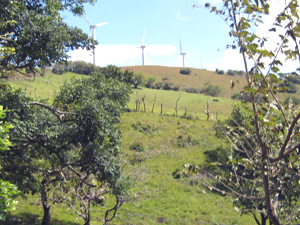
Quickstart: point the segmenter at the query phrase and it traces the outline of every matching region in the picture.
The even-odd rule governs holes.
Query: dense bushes
[[[219,95],[221,92],[221,90],[219,86],[210,84],[208,83],[206,83],[203,89],[204,94],[207,95],[215,97]]]
[[[238,75],[245,75],[245,72],[241,70],[232,70],[230,69],[226,71],[227,76],[228,75],[233,75],[231,76]],[[223,70],[219,70],[218,68],[214,71],[218,74],[221,75],[225,74],[225,71]]]
[[[182,69],[180,69],[180,74],[189,75],[191,71],[190,69],[184,68]]]

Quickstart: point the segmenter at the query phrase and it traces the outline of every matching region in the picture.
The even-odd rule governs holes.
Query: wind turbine
[[[144,67],[144,57],[145,59],[144,54],[144,49],[147,47],[144,45],[144,41],[146,30],[144,30],[144,32],[141,44],[141,45],[137,47],[142,49],[142,64]]]
[[[181,38],[180,41],[180,55],[182,55],[183,61],[183,67],[185,67],[185,58],[187,57],[185,57],[187,53],[186,53],[182,51]]]
[[[93,40],[96,40],[96,36],[95,31],[96,28],[107,24],[107,22],[100,23],[95,25],[91,25],[89,21],[85,15],[83,15],[88,24],[89,24],[90,28],[90,32],[92,31],[92,36]],[[95,58],[95,48],[93,51],[93,64],[96,65]],[[90,35],[90,33],[88,34]]]

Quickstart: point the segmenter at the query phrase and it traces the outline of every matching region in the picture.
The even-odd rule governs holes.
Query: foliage
[[[150,76],[150,77],[147,78],[147,80],[146,87],[149,88],[153,88],[156,80],[155,78]]]
[[[185,69],[180,69],[180,74],[186,75],[190,75],[191,71],[190,69],[184,68]]]
[[[148,124],[147,122],[143,122],[143,123],[139,121],[136,123],[134,123],[130,126],[133,126],[131,127],[138,131],[145,134],[150,134],[156,131],[157,130],[159,129],[153,125]]]
[[[89,75],[90,75],[97,70],[97,67],[91,63],[87,63],[83,61],[74,61],[70,66],[70,68],[69,68],[72,72],[80,74]],[[67,69],[66,67],[65,72]]]
[[[0,177],[16,184],[22,192],[40,193],[44,212],[43,224],[49,224],[50,218],[50,206],[48,202],[52,200],[51,193],[60,194],[63,199],[70,194],[70,190],[78,185],[81,187],[87,184],[88,188],[84,194],[90,195],[95,189],[102,190],[100,196],[109,192],[118,195],[120,192],[118,183],[122,176],[122,171],[119,158],[120,150],[120,133],[116,126],[129,98],[130,87],[113,79],[108,80],[99,72],[85,79],[77,80],[64,84],[55,98],[52,106],[38,102],[34,102],[20,90],[16,90],[7,85],[2,85],[0,92],[0,104],[10,110],[5,119],[15,127],[10,130],[11,139],[14,145],[11,151],[1,152],[2,173]],[[88,223],[90,219],[90,208],[88,208],[83,217]],[[87,201],[87,205],[96,199],[77,196]],[[60,188],[65,185],[70,188]],[[58,196],[54,196],[57,201]]]
[[[220,75],[224,75],[225,73],[225,71],[224,70],[220,70],[217,68],[215,72]]]
[[[100,68],[99,72],[100,71],[107,79],[113,79],[117,80],[126,84],[130,84],[130,85],[134,83],[134,74],[133,72],[129,70],[121,71],[121,68],[117,67],[113,65],[109,65],[106,67]]]
[[[7,181],[0,179],[0,221],[4,219],[7,213],[13,210],[15,210],[15,206],[16,206],[18,202],[14,200],[15,196],[20,193],[15,185],[12,184]],[[11,130],[12,126],[12,125],[6,123],[3,123],[3,120],[7,111],[3,110],[3,106],[0,106],[0,151],[4,151],[9,150],[9,147],[13,145],[12,144],[9,140],[9,136],[8,134],[10,128]]]
[[[245,72],[241,70],[234,70],[231,69],[227,70],[226,74],[229,75],[245,75]]]
[[[256,33],[255,27],[262,23],[268,17],[271,1],[265,0],[224,0],[221,8],[214,7],[208,3],[204,4],[210,11],[222,17],[230,27],[229,35],[233,38],[233,43],[227,46],[233,49],[238,49],[244,62],[247,85],[244,89],[244,93],[249,93],[251,109],[247,113],[251,115],[251,120],[237,121],[232,125],[227,124],[223,130],[225,135],[231,144],[231,151],[228,163],[230,167],[230,173],[219,169],[217,174],[204,175],[201,182],[211,189],[235,196],[235,208],[243,213],[252,214],[257,224],[265,224],[268,219],[272,225],[290,224],[300,219],[298,207],[298,197],[300,193],[299,182],[299,157],[297,153],[299,146],[299,124],[300,112],[291,104],[286,108],[280,103],[276,95],[277,90],[286,90],[285,76],[280,72],[280,66],[284,65],[281,59],[291,60],[299,60],[299,53],[298,40],[300,35],[299,24],[299,6],[297,0],[284,1],[285,6],[277,16],[273,24],[268,31],[279,36],[276,48],[268,44],[269,39]],[[211,180],[218,182],[223,188],[218,188],[212,184]],[[256,98],[259,94],[263,95],[261,102],[257,103]]]
[[[80,48],[85,48],[89,50],[94,47],[95,42],[86,35],[78,27],[69,27],[63,20],[60,14],[61,10],[68,10],[77,15],[82,15],[84,11],[83,9],[84,3],[93,3],[93,0],[73,0],[59,1],[31,0],[17,1],[3,0],[0,4],[0,14],[1,21],[15,21],[15,23],[11,23],[4,27],[0,28],[0,34],[9,34],[8,36],[12,41],[1,43],[3,47],[15,49],[15,54],[8,55],[0,61],[1,67],[11,70],[15,70],[35,73],[37,67],[43,68],[57,62],[67,61],[68,55],[68,51]]]
[[[134,88],[137,88],[139,86],[144,86],[144,84],[146,80],[143,74],[141,73],[134,73],[133,77],[132,81],[133,79],[132,83],[134,86]]]
[[[209,95],[215,97],[217,97],[221,92],[221,90],[219,86],[210,84],[211,83],[206,83],[204,87],[203,86],[203,91],[205,95]]]
[[[52,73],[56,74],[61,75],[65,72],[65,69],[63,65],[61,64],[56,64],[52,66]]]
[[[290,96],[286,98],[283,103],[286,107],[287,106],[290,104],[292,104],[296,106],[300,104],[300,99],[293,96]]]
[[[135,141],[137,142],[133,142],[129,147],[130,150],[138,152],[143,152],[145,149],[143,145],[143,143],[138,141],[139,142]]]

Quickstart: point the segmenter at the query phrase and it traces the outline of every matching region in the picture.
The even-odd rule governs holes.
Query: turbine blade
[[[102,22],[104,23],[100,23],[94,26],[97,27],[102,26],[108,24],[107,22]]]
[[[144,45],[144,39],[145,37],[146,29],[144,29],[144,32],[142,40],[142,45]]]
[[[89,35],[90,36],[91,36],[91,32],[92,28],[90,26]]]
[[[83,15],[85,19],[89,25],[90,27],[91,25],[86,16],[85,15],[84,13]]]

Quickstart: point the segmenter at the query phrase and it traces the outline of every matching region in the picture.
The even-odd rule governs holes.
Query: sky
[[[144,42],[145,47],[145,65],[155,65],[175,67],[180,67],[184,64],[180,53],[180,39],[183,52],[187,53],[185,61],[185,67],[205,69],[214,71],[218,68],[224,70],[233,69],[240,70],[244,69],[241,56],[238,52],[226,48],[226,44],[231,44],[233,40],[228,35],[230,30],[221,17],[209,12],[204,6],[204,2],[209,2],[215,5],[220,5],[222,0],[140,0],[119,0],[109,1],[99,0],[93,5],[85,4],[85,14],[91,24],[98,24],[106,21],[109,24],[96,28],[96,39],[99,43],[96,48],[96,65],[102,67],[112,64],[120,67],[125,66],[142,65],[142,51],[140,47],[145,32]],[[84,32],[92,35],[88,24],[84,17],[73,16],[71,13],[63,12],[62,15],[66,23],[71,26],[76,26],[82,29]],[[92,53],[85,50],[76,50],[69,53],[71,61],[81,60],[92,63],[93,60]],[[282,9],[282,0],[272,0],[271,14],[275,14],[277,9]],[[296,63],[290,63],[283,69],[295,71]],[[265,33],[267,25],[264,25],[256,31]],[[273,23],[273,16],[272,19],[264,19],[265,24]],[[203,6],[199,8],[192,8],[190,4],[197,4]]]

